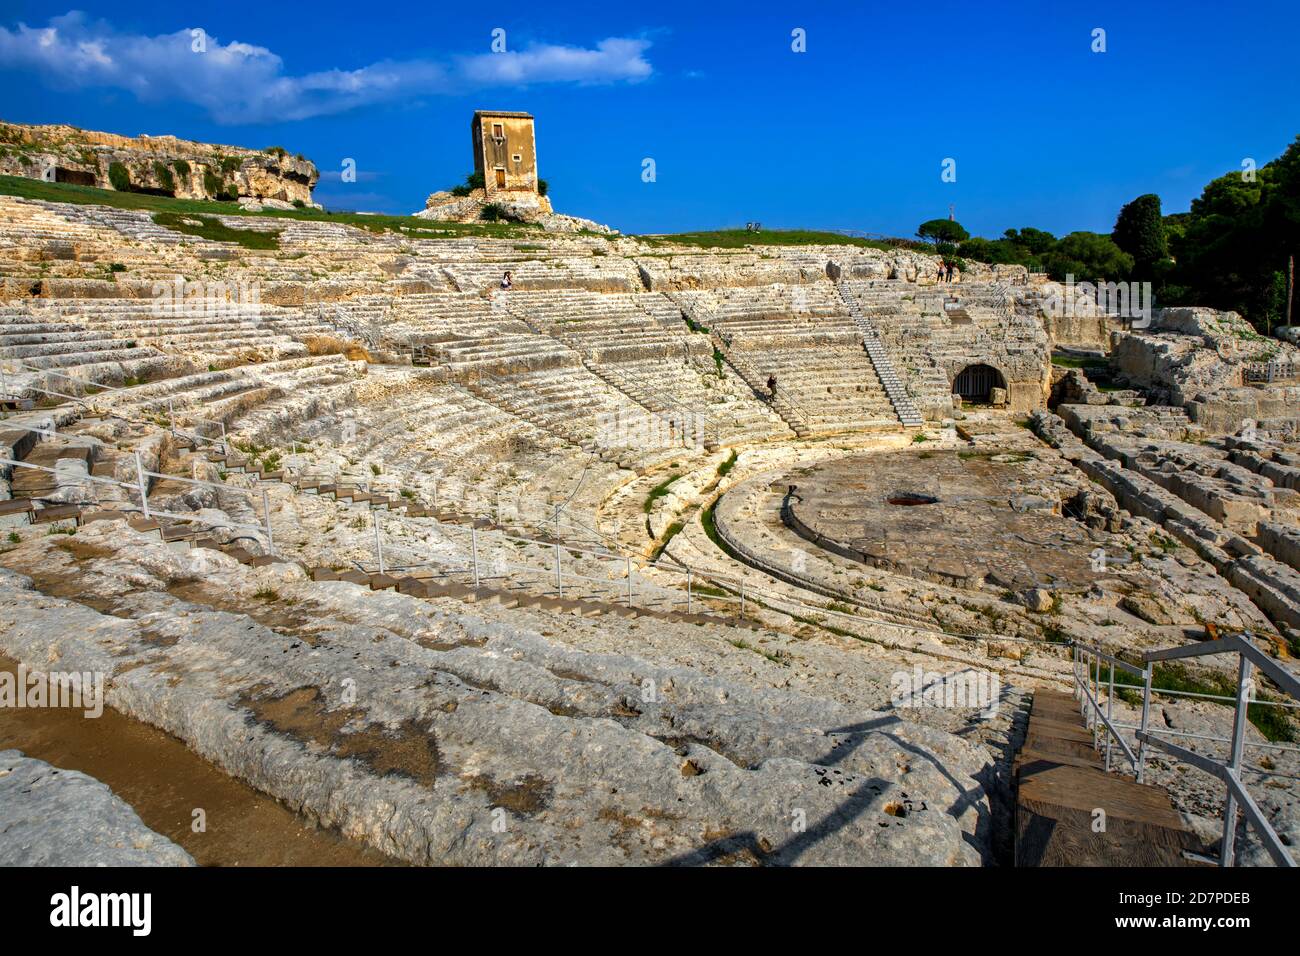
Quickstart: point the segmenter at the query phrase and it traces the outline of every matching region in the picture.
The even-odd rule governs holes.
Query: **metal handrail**
[[[147,490],[148,478],[155,477],[237,492],[242,491],[252,496],[252,489],[238,489],[228,485],[148,471],[143,466],[140,455],[135,452],[136,482],[127,482],[90,474],[76,474],[67,476],[71,482],[79,483],[83,481],[126,489],[140,496],[140,511],[146,519],[158,516],[198,523],[213,527],[227,527],[240,530],[254,530],[267,534],[268,550],[275,548],[269,512],[269,501],[266,489],[262,489],[264,524],[254,525],[237,522],[232,520],[220,523],[211,522],[194,514],[173,513],[149,507]],[[62,474],[55,468],[0,456],[0,466],[19,467],[56,475]],[[84,507],[85,502],[69,502]]]
[[[1256,667],[1284,692],[1300,700],[1300,679],[1259,650],[1247,632],[1210,641],[1144,652],[1142,669],[1101,650],[1100,646],[1075,645],[1075,688],[1088,726],[1093,730],[1095,746],[1103,727],[1106,738],[1106,769],[1110,770],[1112,741],[1118,743],[1136,773],[1137,782],[1144,783],[1148,747],[1154,747],[1223,781],[1225,788],[1224,823],[1218,864],[1223,867],[1234,866],[1238,809],[1258,834],[1265,849],[1279,866],[1296,868],[1297,864],[1241,780],[1243,752],[1249,745],[1245,738],[1248,710],[1255,695],[1254,671]],[[1154,692],[1152,684],[1155,662],[1209,656],[1226,653],[1237,653],[1239,661],[1232,736],[1227,738],[1170,731],[1164,735],[1228,742],[1229,748],[1226,762],[1211,758],[1165,739],[1150,727],[1151,698]],[[1143,679],[1141,721],[1137,728],[1113,720],[1116,667]],[[1103,662],[1109,665],[1105,709],[1100,702]],[[1131,728],[1139,745],[1136,755],[1120,731]],[[1284,705],[1272,701],[1258,703]]]
[[[86,400],[97,396],[101,392],[129,394],[135,389],[103,385],[82,378],[44,369],[37,369],[18,361],[20,370],[39,375],[52,375],[88,386],[97,390],[94,395],[76,396],[48,389],[30,382],[23,383],[22,389],[34,391],[70,401],[107,416],[128,422],[139,424],[141,420],[131,418],[118,412],[100,408]],[[192,415],[187,416],[191,421],[217,425],[223,434],[219,440],[180,428],[175,425],[175,415],[170,398],[168,400],[168,430],[175,435],[214,445],[226,451],[225,427],[223,422]],[[0,361],[0,378],[5,382],[3,387],[7,389],[7,373]],[[8,423],[6,427],[25,428],[21,425]],[[135,388],[145,388],[148,383]]]
[[[52,376],[79,383],[85,386],[96,389],[96,392],[117,392],[128,391],[124,388],[106,385],[91,381],[83,377],[68,375],[53,369],[45,369],[33,366],[19,359],[7,359],[3,361],[12,362],[18,366],[19,370],[45,376]]]
[[[1086,724],[1093,734],[1093,746],[1097,750],[1103,727],[1105,732],[1105,770],[1110,771],[1112,759],[1112,743],[1117,742],[1136,774],[1141,778],[1143,754],[1135,753],[1121,734],[1113,719],[1114,682],[1114,668],[1118,666],[1146,680],[1148,673],[1102,651],[1099,645],[1088,646],[1076,643],[1074,652],[1076,685],[1076,696],[1080,696]],[[1109,664],[1109,687],[1106,697],[1106,706],[1104,712],[1100,701],[1101,685],[1101,668],[1097,665],[1104,660]],[[1080,667],[1085,668],[1083,681],[1079,679]],[[1144,702],[1144,727],[1147,708]]]

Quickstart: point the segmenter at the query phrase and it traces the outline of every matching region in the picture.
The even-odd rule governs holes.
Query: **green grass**
[[[1180,664],[1156,665],[1152,678],[1152,689],[1215,695],[1234,698],[1237,691],[1235,678],[1226,674],[1212,673],[1195,676]],[[1296,742],[1300,740],[1295,727],[1282,708],[1252,703],[1247,710],[1248,719],[1265,738],[1272,742]],[[1113,674],[1119,697],[1136,706],[1141,704],[1140,691],[1118,689],[1121,684],[1128,688],[1141,688],[1141,680],[1125,671],[1116,669]],[[1112,668],[1098,668],[1093,666],[1094,679],[1099,674],[1102,685],[1109,684]],[[1256,701],[1266,704],[1274,699],[1260,690],[1256,695]],[[1215,700],[1209,702],[1228,707],[1235,706],[1232,700]]]
[[[696,246],[703,248],[721,248],[738,249],[753,245],[848,245],[886,250],[902,247],[907,248],[921,248],[922,244],[908,240],[883,241],[843,235],[835,232],[811,230],[768,230],[753,232],[742,229],[703,231],[674,234],[634,237],[653,245],[670,242],[675,244]]]
[[[279,248],[279,230],[268,232],[230,228],[214,217],[197,214],[185,214],[169,212],[154,212],[151,218],[157,224],[178,232],[212,241],[233,242],[245,248],[257,250],[273,250]]]
[[[246,211],[233,202],[180,199],[155,195],[102,189],[65,183],[53,183],[13,176],[0,176],[0,194],[51,202],[104,205],[117,208],[143,210],[192,216],[202,215],[243,216],[340,223],[366,229],[374,233],[397,232],[415,238],[437,239],[470,236],[505,238],[525,238],[542,235],[541,226],[507,223],[444,223],[408,216],[370,215],[309,209]]]
[[[693,595],[698,596],[727,597],[731,595],[731,592],[725,589],[709,585],[697,583],[692,583],[691,590]]]
[[[679,520],[672,523],[667,529],[663,538],[654,550],[651,556],[651,563],[657,561],[667,547],[670,542],[684,527],[684,521]]]
[[[717,467],[717,476],[720,478],[727,476],[735,466],[738,455],[738,451],[732,450],[728,458]]]
[[[651,490],[644,503],[643,508],[645,514],[651,513],[654,502],[668,494],[668,490],[671,485],[683,476],[675,473],[657,485]]]

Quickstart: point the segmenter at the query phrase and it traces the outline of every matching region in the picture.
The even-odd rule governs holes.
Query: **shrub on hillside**
[[[175,181],[171,170],[165,163],[156,160],[153,165],[154,173],[159,182],[160,186],[166,193],[174,195],[175,191]]]
[[[119,162],[115,161],[110,164],[108,174],[110,183],[115,190],[122,192],[130,191],[131,185],[130,176],[125,166]]]
[[[472,172],[465,177],[464,183],[452,187],[448,190],[453,196],[462,197],[469,196],[474,189],[485,189],[485,179],[483,174],[478,172]]]

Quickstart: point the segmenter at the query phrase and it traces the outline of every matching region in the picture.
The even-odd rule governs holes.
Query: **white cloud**
[[[34,28],[20,23],[12,30],[0,26],[0,69],[19,69],[36,73],[52,86],[63,90],[102,86],[127,89],[144,101],[179,100],[196,104],[221,123],[255,123],[297,120],[426,95],[463,93],[492,87],[565,82],[585,84],[641,80],[651,75],[652,67],[644,56],[649,40],[608,37],[591,48],[540,44],[515,51],[454,57],[444,64],[431,60],[381,61],[353,70],[332,69],[297,75],[286,74],[282,59],[267,48],[235,41],[223,44],[215,37],[205,36],[206,52],[193,52],[193,30],[150,36],[117,32],[111,25],[75,11],[50,20],[46,27]]]

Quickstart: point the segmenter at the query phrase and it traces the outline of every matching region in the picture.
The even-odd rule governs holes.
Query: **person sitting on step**
[[[504,290],[508,290],[512,288],[512,275],[510,271],[506,271],[504,274],[499,287]]]

